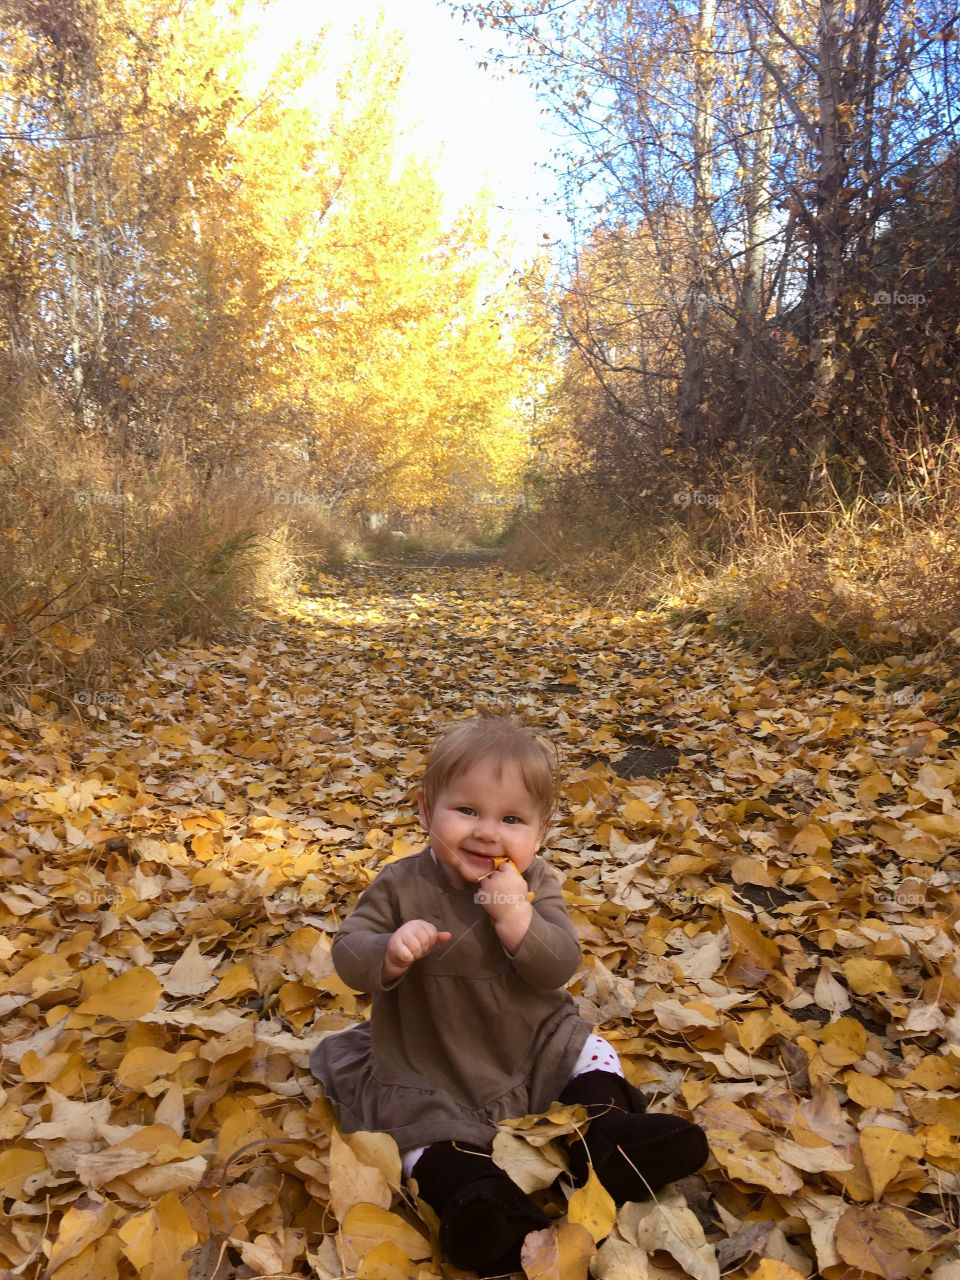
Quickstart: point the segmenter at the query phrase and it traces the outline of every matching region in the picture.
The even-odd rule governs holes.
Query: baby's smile
[[[466,868],[481,875],[481,878],[494,869],[496,855],[479,853],[464,849],[460,849],[460,855]]]

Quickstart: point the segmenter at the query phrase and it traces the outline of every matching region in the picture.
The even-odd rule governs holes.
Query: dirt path
[[[355,568],[285,614],[261,615],[243,642],[174,646],[87,706],[84,726],[33,713],[0,733],[2,1081],[0,1183],[12,1215],[0,1234],[0,1266],[38,1277],[48,1264],[40,1245],[58,1234],[79,1244],[54,1277],[133,1276],[157,1250],[195,1260],[191,1278],[258,1274],[338,1275],[335,1217],[350,1276],[374,1241],[417,1252],[407,1222],[427,1232],[375,1172],[346,1153],[305,1067],[309,1046],[367,1010],[331,971],[328,940],[378,865],[423,846],[412,798],[426,750],[444,723],[484,708],[513,711],[552,735],[565,759],[564,808],[549,845],[583,941],[584,964],[570,988],[657,1106],[692,1112],[708,1130],[716,1160],[683,1188],[708,1236],[701,1248],[737,1280],[774,1255],[805,1275],[862,1249],[871,1230],[894,1234],[913,1275],[927,1268],[959,1188],[955,1093],[960,1081],[956,943],[960,757],[917,668],[835,669],[809,687],[719,640],[707,625],[614,615],[494,564]],[[376,1220],[347,1215],[351,1195],[383,1205]],[[225,1166],[230,1153],[269,1139],[274,1143]],[[657,1215],[679,1214],[684,1201],[665,1196]]]

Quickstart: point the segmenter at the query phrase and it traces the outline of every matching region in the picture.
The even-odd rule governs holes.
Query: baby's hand
[[[520,874],[512,860],[505,857],[495,859],[495,869],[483,877],[483,885],[476,898],[495,922],[522,914],[519,909],[534,899],[534,894],[528,890],[527,883]]]
[[[389,982],[398,977],[407,970],[414,961],[427,955],[436,945],[450,940],[452,934],[448,931],[441,931],[428,921],[419,918],[402,924],[391,936],[384,956],[383,971],[384,982]]]
[[[505,856],[498,856],[493,859],[494,865],[494,870],[499,870],[505,863],[513,868],[512,860]],[[526,893],[526,900],[532,903],[535,899],[535,895],[531,890]],[[487,873],[488,875],[493,873]]]

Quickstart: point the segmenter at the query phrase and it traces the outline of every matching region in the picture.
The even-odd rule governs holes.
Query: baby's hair
[[[546,827],[554,816],[560,785],[560,759],[558,750],[551,740],[541,736],[514,719],[504,716],[484,716],[455,724],[444,732],[431,751],[427,761],[422,785],[428,805],[432,808],[436,798],[447,785],[483,759],[495,763],[499,775],[504,764],[514,765],[519,769],[524,785],[540,810]]]

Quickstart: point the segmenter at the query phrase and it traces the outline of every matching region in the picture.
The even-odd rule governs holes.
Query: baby
[[[546,1111],[552,1101],[584,1104],[591,1122],[584,1138],[575,1138],[567,1152],[574,1182],[582,1186],[590,1166],[618,1204],[644,1198],[667,1183],[698,1169],[709,1156],[703,1129],[676,1116],[645,1114],[646,1099],[625,1079],[615,1051],[579,1014],[573,998],[562,988],[576,972],[581,956],[577,935],[565,909],[558,877],[539,855],[556,804],[557,770],[546,742],[511,719],[483,718],[457,724],[444,733],[429,756],[417,804],[430,844],[421,852],[385,866],[333,939],[332,958],[338,975],[352,988],[373,993],[371,1020],[324,1038],[311,1055],[311,1067],[331,1101],[342,1132],[383,1131],[393,1135],[403,1155],[403,1171],[439,1216],[441,1249],[456,1266],[488,1276],[518,1271],[524,1235],[551,1221],[490,1158],[498,1121]]]

